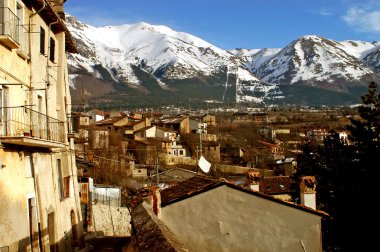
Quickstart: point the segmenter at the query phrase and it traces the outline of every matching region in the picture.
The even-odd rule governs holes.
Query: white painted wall
[[[224,186],[217,188],[161,208],[161,218],[170,229],[191,251],[258,251],[262,252],[269,251],[309,252],[322,251],[321,221],[319,216],[246,193]]]

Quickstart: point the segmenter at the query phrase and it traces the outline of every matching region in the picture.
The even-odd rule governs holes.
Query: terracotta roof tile
[[[259,191],[268,194],[272,195],[277,194],[288,194],[295,193],[296,191],[297,181],[287,176],[276,176],[272,177],[266,177],[259,180]]]
[[[200,176],[196,176],[180,183],[173,187],[168,188],[161,191],[161,206],[167,205],[173,202],[202,191],[212,188],[217,185],[223,182],[224,180]]]
[[[175,236],[165,224],[160,220],[154,214],[150,209],[151,206],[144,202],[132,210],[132,223],[135,230],[135,234],[139,251],[166,251],[170,252],[183,251],[188,251],[185,247]]]

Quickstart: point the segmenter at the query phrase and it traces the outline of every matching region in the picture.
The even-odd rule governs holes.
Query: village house
[[[247,181],[248,186],[251,190],[258,191],[272,196],[279,199],[290,202],[295,202],[295,198],[298,198],[297,192],[298,194],[297,187],[297,182],[294,178],[287,176],[270,176],[266,177],[260,175],[260,172],[247,172],[248,183]],[[314,195],[315,197],[315,192]]]
[[[311,130],[306,133],[306,137],[307,139],[321,143],[325,138],[326,137],[330,134],[327,130],[323,129],[314,129],[312,130]]]
[[[267,113],[265,112],[254,112],[256,113],[252,113],[253,121],[256,123],[267,123],[268,121],[267,117]]]
[[[273,142],[276,140],[276,130],[275,130],[271,127],[270,127],[264,126],[266,127],[262,127],[258,130],[258,134],[266,140],[268,141]]]
[[[259,148],[263,151],[266,151],[268,159],[269,160],[273,160],[273,161],[282,159],[286,158],[284,156],[284,148],[280,145],[282,144],[274,144],[269,142],[258,140],[257,142],[261,147]]]
[[[189,124],[190,132],[193,133],[198,133],[207,134],[207,123],[203,122],[197,118],[189,118]]]
[[[0,123],[0,251],[72,251],[74,247],[79,246],[82,233],[82,224],[77,177],[77,170],[74,154],[74,140],[69,134],[67,115],[71,115],[71,100],[70,96],[66,52],[76,53],[76,49],[64,21],[63,4],[65,0],[0,0],[0,100],[1,104]]]
[[[287,202],[268,195],[239,187],[222,179],[213,179],[201,176],[195,176],[172,187],[162,190],[159,195],[153,197],[153,208],[155,213],[186,247],[192,251],[322,251],[321,219],[328,216],[326,213],[308,207]]]
[[[94,123],[100,121],[101,121],[109,117],[109,113],[98,109],[91,109],[90,111],[86,112],[86,115],[88,115],[90,120],[90,123]]]
[[[208,114],[203,116],[202,117],[202,122],[203,122],[207,124],[207,127],[212,127],[216,126],[216,119],[215,115],[212,115]]]
[[[180,135],[189,134],[190,132],[190,128],[189,117],[187,116],[176,116],[178,117],[166,118],[161,120],[160,123],[161,124],[166,128],[170,128],[174,130],[180,134]]]
[[[165,128],[158,126],[154,125],[152,126],[143,128],[135,132],[135,140],[152,140],[161,141],[161,148],[158,148],[163,150],[168,154],[170,154],[176,156],[186,156],[186,149],[181,145],[177,144],[177,132],[169,128]]]

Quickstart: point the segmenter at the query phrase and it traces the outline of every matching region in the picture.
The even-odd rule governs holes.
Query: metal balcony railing
[[[19,18],[7,7],[0,7],[0,36],[5,35],[10,37],[18,43],[20,42],[19,39],[20,34],[19,31]]]
[[[35,111],[23,106],[19,107],[1,107],[0,128],[0,137],[24,137],[36,139],[40,139],[54,142],[65,143],[66,136],[65,131],[64,122]]]

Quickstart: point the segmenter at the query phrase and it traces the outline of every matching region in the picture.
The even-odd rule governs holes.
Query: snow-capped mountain
[[[145,95],[165,91],[168,97],[171,91],[175,97],[180,91],[182,84],[177,84],[183,80],[192,80],[193,84],[198,83],[198,87],[192,90],[195,96],[197,90],[201,93],[205,93],[207,85],[213,87],[204,98],[220,100],[225,98],[226,93],[233,98],[240,101],[250,101],[261,102],[267,99],[279,96],[280,92],[276,85],[266,83],[256,78],[252,72],[235,59],[234,55],[190,34],[174,31],[167,27],[150,25],[146,23],[140,23],[129,25],[98,27],[89,26],[80,22],[74,17],[68,16],[66,20],[73,37],[77,44],[79,54],[73,54],[69,59],[71,78],[74,86],[79,83],[79,74],[84,72],[93,77],[103,78],[109,82],[118,83],[126,87],[141,91]],[[239,81],[235,92],[231,88],[234,84],[227,76],[227,70],[229,75],[239,74]],[[149,79],[150,84],[144,83]],[[152,88],[152,83],[157,86]]]
[[[269,60],[265,62],[257,69],[256,73],[263,81],[284,85],[292,85],[296,84],[317,87],[340,92],[349,92],[349,88],[360,86],[367,86],[370,80],[378,79],[378,77],[360,58],[367,51],[368,47],[356,47],[350,43],[344,44],[318,36],[303,36],[290,44],[279,52]]]
[[[107,103],[142,103],[159,104],[209,100],[216,101],[268,103],[282,102],[297,103],[313,103],[336,102],[347,103],[360,101],[360,92],[364,91],[370,81],[379,81],[380,63],[380,42],[345,41],[339,42],[313,35],[305,36],[295,40],[284,48],[247,49],[223,50],[195,36],[181,32],[177,32],[167,27],[140,23],[130,25],[94,27],[81,23],[73,17],[67,16],[67,24],[77,45],[79,54],[72,54],[69,59],[70,79],[72,83],[74,98],[83,98],[83,94],[79,95],[79,87],[84,86],[85,94],[91,99],[96,99]],[[338,94],[345,94],[339,99],[335,99]]]
[[[245,65],[253,72],[256,72],[259,67],[265,62],[269,60],[275,56],[280,50],[281,52],[281,48],[266,48],[262,49],[255,49],[251,50],[247,49],[240,49],[230,50],[228,51],[240,58]]]

